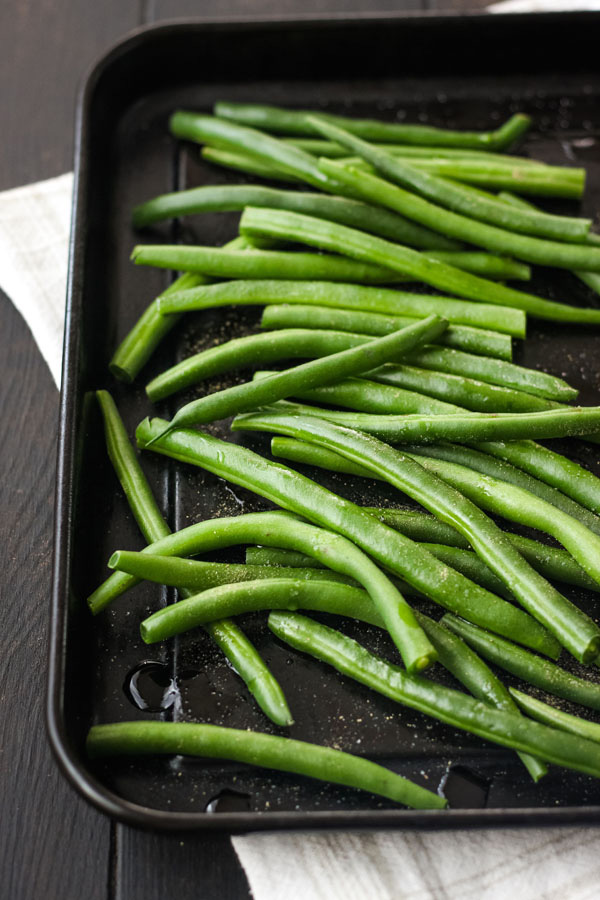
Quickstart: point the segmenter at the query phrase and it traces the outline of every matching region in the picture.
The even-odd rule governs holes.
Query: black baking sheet
[[[296,720],[288,735],[369,756],[435,790],[443,783],[453,809],[442,814],[399,810],[390,802],[359,792],[221,761],[170,759],[112,761],[91,767],[82,746],[91,723],[165,717],[282,733],[265,718],[203,630],[164,645],[146,647],[139,636],[139,620],[174,596],[156,586],[141,585],[93,620],[85,608],[85,598],[107,574],[106,561],[116,548],[138,549],[144,546],[106,456],[100,418],[91,392],[103,386],[113,393],[131,434],[142,417],[153,412],[142,387],[157,372],[193,351],[258,329],[259,310],[220,310],[187,317],[154,356],[134,386],[120,385],[106,371],[112,351],[151,299],[169,284],[169,273],[131,265],[128,257],[135,242],[197,242],[218,245],[235,235],[238,215],[208,215],[134,234],[129,222],[132,206],[159,193],[192,185],[242,182],[246,177],[202,163],[196,147],[173,142],[166,128],[169,113],[177,106],[209,111],[216,99],[266,102],[469,129],[490,129],[516,111],[531,112],[535,123],[520,151],[548,162],[587,166],[590,182],[580,211],[595,218],[599,197],[600,82],[596,50],[597,16],[494,17],[251,23],[189,23],[144,30],[116,48],[93,71],[82,94],[78,113],[77,170],[60,437],[49,700],[49,734],[63,769],[86,796],[104,810],[133,823],[158,827],[226,828],[411,826],[431,827],[598,820],[600,782],[555,768],[536,786],[513,754],[403,708],[282,645],[267,631],[265,614],[246,617],[242,625],[283,685]],[[180,466],[148,452],[142,462],[173,529],[200,519],[268,508],[263,500],[198,469]],[[598,403],[597,336],[576,327],[532,325],[527,345],[516,348],[516,360],[561,374],[580,389],[582,403]],[[400,493],[372,482],[304,471],[349,499],[381,505],[411,505]],[[532,290],[577,304],[594,304],[594,297],[568,273],[538,271]],[[342,629],[393,660],[392,645],[383,633],[347,621]],[[216,423],[209,432],[268,453],[267,437],[230,434],[226,423]],[[598,473],[598,451],[573,442],[568,453]],[[598,601],[581,590],[568,594],[594,615]],[[208,390],[248,378],[247,371],[202,386]],[[230,551],[219,559],[241,560],[242,551]],[[170,416],[175,405],[163,404],[157,412]],[[177,396],[177,405],[198,393]]]

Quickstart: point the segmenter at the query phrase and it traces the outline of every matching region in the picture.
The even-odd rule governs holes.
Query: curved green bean
[[[435,557],[366,511],[320,486],[315,482],[284,466],[271,462],[243,447],[195,431],[179,430],[151,445],[157,452],[206,469],[232,482],[251,490],[293,512],[344,535],[393,573],[408,581],[412,586],[444,607],[551,656],[557,653],[557,643],[536,620],[440,563]],[[145,448],[164,426],[164,420],[145,420],[137,429],[138,446]]]
[[[195,593],[226,585],[274,578],[273,565],[261,565],[208,562],[174,556],[166,556],[135,551],[118,550],[113,553],[108,562],[109,568],[131,575],[140,580],[145,580],[165,585],[186,587]],[[302,566],[289,566],[282,564],[276,577],[305,581],[324,580],[355,585],[355,580],[349,577],[325,568],[325,564],[299,551],[272,548],[271,552],[286,554],[303,560]]]
[[[371,414],[391,414],[427,412],[431,414],[459,412],[461,407],[453,405],[455,401],[462,402],[461,408],[482,412],[515,412],[534,411],[555,406],[552,402],[522,392],[455,375],[419,369],[409,366],[393,366],[393,384],[387,384],[385,376],[382,383],[364,378],[346,379],[335,384],[307,391],[300,391],[295,395],[300,399],[340,406]],[[255,378],[268,376],[271,372],[255,372]],[[427,405],[427,398],[433,398],[435,402]],[[405,385],[409,390],[394,385]],[[368,373],[370,379],[374,373]]]
[[[520,113],[514,115],[495,131],[485,132],[456,131],[419,124],[410,125],[338,116],[315,111],[288,110],[272,106],[218,101],[213,108],[216,116],[263,130],[295,135],[319,135],[310,117],[317,114],[329,122],[336,123],[365,138],[385,142],[416,144],[420,146],[442,146],[497,150],[506,148],[517,140],[530,126],[530,117]]]
[[[169,540],[170,530],[160,511],[138,460],[129,442],[123,422],[111,397],[106,391],[98,391],[97,395],[103,415],[108,454],[139,527],[147,541]],[[280,686],[253,645],[234,622],[224,620],[210,623],[205,630],[220,648],[266,715],[279,725],[288,726],[294,721]]]
[[[452,615],[446,613],[442,620],[443,624],[468,643],[487,659],[505,670],[542,689],[553,695],[564,698],[596,710],[600,710],[600,684],[579,677],[565,671],[553,663],[532,654],[506,640],[502,639]]]
[[[305,192],[282,190],[259,185],[210,185],[158,196],[134,208],[132,218],[134,227],[145,227],[168,218],[207,212],[241,210],[247,205],[293,210],[355,226],[399,242],[424,248],[449,250],[459,248],[457,243],[389,211],[363,202],[341,197]]]
[[[580,661],[586,662],[596,657],[600,651],[600,627],[563,596],[528,564],[494,522],[468,498],[420,465],[414,465],[415,460],[373,438],[319,419],[262,415],[257,413],[252,427],[280,432],[333,450],[375,473],[435,514],[437,518],[451,525],[467,539],[477,554],[514,595],[525,609],[539,621]],[[589,532],[588,545],[593,538],[600,549],[600,539]],[[597,568],[600,578],[600,564]]]
[[[330,748],[273,735],[206,724],[145,721],[93,725],[87,736],[86,747],[88,755],[93,758],[118,755],[176,754],[233,760],[251,765],[288,772],[348,786],[383,796],[413,808],[444,809],[448,802],[442,797],[368,760]]]
[[[550,240],[512,232],[472,219],[446,209],[367,172],[332,161],[319,160],[319,166],[336,177],[340,181],[352,186],[356,196],[373,203],[378,203],[427,227],[436,228],[455,239],[462,240],[495,253],[506,254],[530,263],[568,269],[579,268],[600,272],[600,248],[587,243],[575,244]],[[599,322],[591,314],[595,310],[585,310],[536,298],[537,302],[515,298],[515,303],[537,317],[560,321],[585,322]],[[505,299],[498,302],[509,305]],[[481,298],[492,302],[489,297]]]
[[[409,671],[421,670],[436,660],[435,651],[417,623],[412,610],[386,575],[357,547],[343,536],[303,522],[289,515],[271,512],[231,518],[225,517],[186,528],[188,553],[197,553],[247,542],[259,542],[301,551],[317,559],[333,570],[352,577],[366,588],[381,616]],[[160,540],[146,549],[147,554],[161,553]]]
[[[292,395],[299,386],[311,388],[374,368],[413,349],[420,344],[433,340],[446,329],[447,321],[436,316],[431,316],[390,335],[374,339],[366,343],[291,368],[265,379],[249,382],[222,390],[190,402],[179,409],[166,429],[165,433],[176,428],[209,423]]]
[[[369,335],[381,335],[393,332],[399,328],[414,322],[416,318],[408,316],[392,316],[355,310],[334,308],[314,305],[302,305],[275,304],[264,308],[261,320],[261,327],[267,330],[294,327],[344,331]],[[499,332],[461,325],[450,325],[446,331],[439,339],[440,344],[464,350],[471,353],[484,355],[510,361],[512,357],[512,342],[510,336]]]
[[[600,310],[584,310],[544,299],[479,277],[457,269],[422,253],[355,229],[296,213],[247,207],[240,220],[240,231],[243,235],[291,240],[341,254],[363,262],[392,269],[441,290],[469,299],[519,308],[537,317],[569,322],[600,323]],[[588,253],[598,252],[598,270],[600,270],[600,248],[580,248],[573,246],[573,250],[582,249]]]
[[[563,241],[582,241],[590,231],[591,220],[548,214],[535,210],[511,207],[501,201],[474,194],[448,178],[456,178],[453,173],[441,178],[431,171],[414,166],[400,158],[378,149],[368,142],[315,116],[310,122],[321,134],[345,146],[372,165],[389,180],[411,190],[445,207],[479,221],[515,232]],[[456,163],[450,163],[451,168],[456,169]]]
[[[600,724],[572,715],[543,702],[529,695],[511,687],[509,691],[519,707],[534,719],[546,725],[578,735],[586,739],[600,742]]]
[[[453,323],[491,329],[517,337],[525,337],[525,312],[513,308],[493,306],[445,297],[402,292],[389,289],[331,282],[256,279],[226,282],[162,297],[159,302],[159,310],[163,315],[216,307],[231,304],[260,304],[283,303],[317,305],[393,315],[407,315],[422,318],[430,314],[439,314]]]
[[[374,655],[352,639],[296,613],[273,612],[269,617],[269,626],[275,635],[295,648],[331,665],[344,674],[404,705],[458,728],[504,746],[541,757],[550,762],[579,770],[600,777],[600,764],[597,744],[531,721],[510,711],[494,708],[462,693],[442,686],[423,678],[411,676]]]

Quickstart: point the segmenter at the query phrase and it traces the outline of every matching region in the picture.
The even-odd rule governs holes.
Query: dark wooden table
[[[47,630],[51,571],[58,392],[23,320],[0,291],[2,326],[0,333],[0,404],[3,426],[2,514],[0,518],[0,569],[5,572],[0,662],[0,896],[12,899],[37,898],[69,900],[151,900],[172,896],[179,898],[248,898],[248,885],[227,837],[149,834],[112,823],[81,800],[58,772],[47,743],[44,724]],[[205,0],[204,4],[188,0],[102,0],[4,0],[0,7],[0,190],[64,173],[72,167],[73,118],[76,89],[88,68],[112,43],[137,26],[162,20],[203,15],[209,17],[372,12],[466,11],[484,8],[486,0],[293,0]]]

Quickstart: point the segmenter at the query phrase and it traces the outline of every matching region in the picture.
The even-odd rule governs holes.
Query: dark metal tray
[[[108,462],[93,390],[106,386],[113,392],[130,430],[150,411],[142,386],[151,376],[189,350],[255,329],[259,313],[222,311],[190,317],[158,352],[134,387],[121,386],[108,375],[107,363],[115,346],[144,308],[168,283],[167,273],[132,266],[128,258],[136,237],[129,223],[133,204],[176,187],[241,179],[200,163],[196,147],[178,147],[166,131],[167,114],[178,105],[209,110],[215,98],[250,100],[380,115],[461,128],[487,128],[517,109],[533,113],[535,126],[523,149],[546,161],[585,163],[591,176],[583,211],[594,216],[600,197],[598,138],[600,134],[600,77],[596,42],[600,16],[576,14],[566,16],[369,19],[271,22],[185,23],[143,30],[120,44],[94,68],[81,95],[77,123],[76,182],[61,413],[48,715],[50,738],[61,766],[76,787],[102,810],[132,824],[165,828],[452,827],[599,821],[600,782],[555,768],[535,787],[514,755],[395,705],[286,648],[272,637],[262,616],[249,616],[243,625],[282,682],[297,720],[289,734],[367,755],[431,787],[444,781],[453,809],[443,813],[400,810],[369,795],[220,761],[192,761],[180,758],[88,764],[83,741],[91,723],[161,716],[276,732],[252,702],[204,632],[188,635],[168,646],[144,647],[138,632],[140,618],[171,598],[156,587],[142,585],[93,621],[84,599],[106,574],[105,563],[113,549],[143,546]],[[143,462],[173,528],[200,518],[265,508],[263,501],[212,476],[147,454]],[[597,337],[581,329],[534,326],[519,359],[563,374],[582,390],[582,403],[598,402]],[[212,215],[155,229],[142,240],[221,243],[233,235],[237,217]],[[371,483],[321,476],[322,482],[353,499],[401,506],[404,498]],[[533,289],[577,303],[594,302],[568,273],[541,274]],[[391,652],[384,636],[361,628],[361,639],[383,654]],[[579,444],[568,451],[598,472],[598,454]],[[268,451],[266,439],[231,436],[221,422],[212,432]],[[575,599],[593,612],[592,599],[579,591]]]

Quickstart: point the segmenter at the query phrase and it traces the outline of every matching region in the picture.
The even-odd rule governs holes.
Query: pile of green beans
[[[583,665],[600,659],[600,628],[545,578],[600,592],[600,478],[532,440],[574,436],[600,443],[600,407],[571,407],[579,392],[560,377],[513,364],[511,337],[525,337],[526,315],[557,322],[599,325],[600,310],[575,308],[498,282],[531,277],[528,262],[565,268],[600,291],[600,241],[585,218],[553,215],[511,195],[488,193],[491,189],[579,199],[586,173],[495,154],[518,139],[530,122],[519,114],[493,132],[462,132],[246,104],[218,103],[213,116],[178,110],[169,121],[173,136],[202,143],[205,160],[317,190],[276,189],[257,184],[205,186],[154,198],[133,210],[134,227],[145,227],[174,216],[241,210],[240,236],[223,248],[137,245],[133,262],[183,272],[147,309],[115,352],[109,370],[120,380],[132,381],[185,311],[240,305],[264,306],[261,325],[266,331],[210,348],[151,379],[146,392],[153,402],[231,368],[254,367],[253,380],[190,401],[167,420],[143,420],[136,432],[138,446],[199,467],[257,494],[281,509],[199,522],[172,534],[154,499],[108,392],[99,391],[109,455],[147,545],[142,552],[118,550],[108,562],[114,573],[87,598],[95,614],[143,578],[178,588],[182,599],[151,614],[139,627],[149,645],[196,627],[206,628],[273,723],[287,727],[293,719],[281,687],[232,617],[268,609],[270,629],[281,639],[400,703],[517,751],[534,781],[546,774],[546,761],[600,777],[597,749],[600,729],[502,685],[484,659],[549,692],[600,711],[600,684],[570,674],[553,663],[563,647]],[[443,808],[447,801],[365,760],[288,739],[206,725],[128,722],[92,727],[87,741],[90,755],[184,753],[242,761],[358,787],[418,808]],[[358,507],[296,471],[231,442],[188,429],[231,417],[233,430],[273,431],[272,455],[387,482],[434,514]],[[388,630],[407,671],[375,657],[349,638],[297,614],[298,608],[348,617]],[[566,549],[558,549],[501,530],[487,513],[545,531]],[[187,558],[242,543],[260,543],[246,551],[247,565],[199,561]],[[417,676],[437,660],[470,692],[472,698]],[[439,623],[409,606],[404,598],[434,602],[447,611]],[[388,286],[413,280],[446,296],[409,293]],[[265,368],[281,359],[309,359],[277,373]],[[318,250],[286,249],[289,242]]]
[[[537,618],[579,661],[590,662],[600,653],[600,630],[593,621],[557,591],[527,563],[498,527],[471,500],[418,464],[415,458],[410,458],[376,439],[320,419],[261,415],[256,413],[254,428],[271,429],[330,449],[372,471],[434,513],[437,518],[452,525],[467,539],[477,553],[515,596],[524,608]],[[572,529],[582,538],[581,532],[586,532],[587,545],[596,545],[600,552],[600,539],[574,520]],[[590,575],[600,582],[600,567],[592,566],[586,553],[585,564],[580,556],[579,561]],[[557,519],[560,511],[555,510]]]
[[[382,523],[369,513],[289,468],[268,461],[258,454],[245,448],[202,433],[180,429],[160,438],[165,426],[164,420],[146,420],[139,425],[136,434],[139,446],[203,468],[257,493],[285,509],[347,537],[392,573],[399,576],[441,606],[545,654],[556,657],[558,650],[557,642],[544,627],[523,611],[502,600],[441,563],[423,548]],[[88,601],[93,608],[106,598],[108,591],[102,587]],[[162,552],[161,546],[154,545],[154,552]]]

